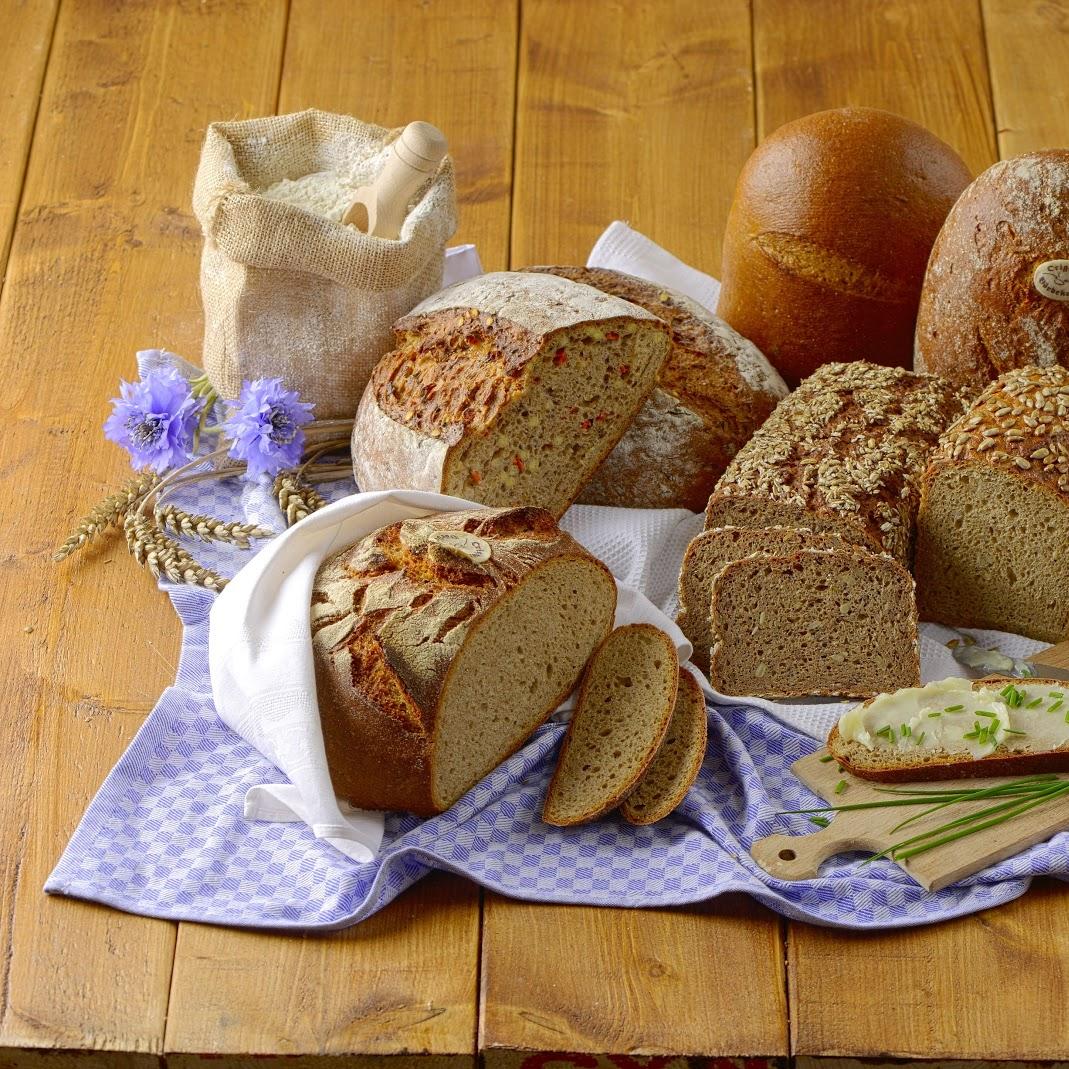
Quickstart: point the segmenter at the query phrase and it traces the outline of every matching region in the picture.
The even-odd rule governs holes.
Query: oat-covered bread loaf
[[[336,792],[361,808],[406,810],[427,815],[444,810],[523,743],[575,686],[589,657],[612,628],[617,592],[609,570],[558,528],[550,513],[533,507],[455,512],[393,523],[325,561],[316,577],[311,612],[317,686],[328,762]]]
[[[396,347],[378,363],[360,402],[352,435],[354,474],[361,490],[404,488],[437,491],[492,505],[537,505],[560,516],[626,430],[651,391],[670,344],[666,325],[644,309],[580,283],[546,274],[499,272],[464,281],[426,300],[395,325]]]
[[[685,295],[625,273],[599,268],[555,266],[527,268],[572,279],[626,300],[658,316],[668,324],[672,345],[655,388],[625,434],[583,489],[578,499],[582,503],[623,507],[703,509],[712,490],[730,460],[788,391],[781,377],[751,342]]]
[[[884,365],[911,366],[918,302],[929,254],[950,207],[972,178],[966,165],[948,145],[919,125],[891,113],[870,108],[848,107],[811,114],[778,128],[755,149],[740,175],[725,232],[721,290],[716,313],[757,346],[792,386],[827,362],[863,359]]]
[[[837,534],[827,532],[818,534],[806,529],[781,527],[765,528],[723,527],[703,531],[691,541],[684,556],[679,581],[680,610],[677,623],[694,647],[691,661],[704,672],[708,672],[710,650],[715,641],[711,619],[711,597],[712,585],[720,571],[732,561],[755,554],[788,555],[800,549],[835,549],[851,545]]]
[[[915,368],[937,373],[976,394],[1001,373],[1026,364],[1069,364],[1069,148],[1027,154],[997,163],[977,178],[952,208],[932,252],[920,303],[916,333]]]
[[[712,686],[723,694],[777,699],[813,695],[866,697],[919,683],[917,616],[913,580],[908,571],[889,556],[853,547],[830,550],[804,549],[784,556],[757,555],[736,560],[721,570],[712,585],[711,612],[715,643],[711,651],[709,676]]]
[[[1006,373],[986,389],[966,415],[947,431],[922,480],[917,542],[916,571],[921,618],[955,626],[997,629],[1051,642],[1069,637],[1069,370],[1056,366],[1046,368],[1026,367]]]
[[[719,482],[707,508],[706,527],[804,527],[818,533],[830,532],[875,551],[886,551],[906,565],[910,563],[920,478],[942,431],[961,413],[965,404],[954,388],[936,377],[860,362],[825,365],[786,398],[734,459]]]

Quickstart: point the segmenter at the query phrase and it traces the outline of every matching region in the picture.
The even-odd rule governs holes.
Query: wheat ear
[[[328,503],[315,489],[291,472],[282,472],[275,478],[274,491],[280,507],[286,518],[287,525],[291,526],[312,513],[324,507]]]
[[[152,518],[136,512],[129,512],[124,519],[124,530],[130,551],[136,561],[149,569],[157,579],[162,575],[174,582],[203,586],[214,591],[222,590],[227,582],[225,578],[199,564],[181,545],[163,533]]]
[[[109,528],[119,525],[126,514],[142,500],[144,496],[154,488],[159,481],[159,476],[154,473],[146,473],[128,482],[118,491],[109,495],[82,518],[77,527],[53,555],[53,561],[61,561],[88,544]]]
[[[255,524],[239,522],[222,521],[207,515],[189,513],[172,504],[157,505],[154,513],[157,524],[165,531],[169,529],[176,534],[200,538],[203,542],[218,541],[234,544],[243,549],[249,549],[249,539],[264,539],[273,537],[274,532]]]

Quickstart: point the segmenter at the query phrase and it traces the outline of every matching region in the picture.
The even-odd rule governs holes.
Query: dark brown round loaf
[[[870,108],[843,108],[813,114],[780,127],[758,146],[740,175],[725,234],[721,293],[716,313],[759,348],[792,386],[824,363],[862,359],[887,366],[910,367],[918,302],[930,251],[951,206],[971,179],[966,165],[951,148],[926,129],[897,115]]]
[[[995,164],[976,179],[951,211],[933,249],[921,299],[916,336],[915,366],[947,378],[975,395],[1001,373],[1026,365],[1069,365],[1069,150],[1051,150],[1024,155]]]

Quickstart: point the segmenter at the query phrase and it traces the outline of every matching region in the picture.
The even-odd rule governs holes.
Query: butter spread
[[[845,713],[839,721],[839,731],[844,740],[857,742],[872,751],[909,756],[922,751],[968,754],[975,759],[999,752],[1053,750],[1069,744],[1069,686],[1020,680],[974,689],[967,679],[950,678],[882,695]]]

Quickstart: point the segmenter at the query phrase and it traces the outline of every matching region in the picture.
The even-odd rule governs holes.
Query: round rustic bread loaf
[[[1052,150],[1019,156],[996,164],[977,178],[952,209],[934,247],[922,293],[916,331],[915,367],[946,377],[975,395],[1002,372],[1027,365],[1069,365],[1069,150]]]
[[[887,366],[910,367],[919,297],[929,253],[949,210],[972,176],[955,151],[923,127],[891,113],[867,108],[843,108],[813,114],[779,128],[759,145],[741,172],[726,229],[718,315],[758,347],[792,386],[824,363],[862,359]]]

